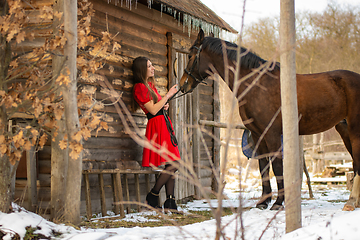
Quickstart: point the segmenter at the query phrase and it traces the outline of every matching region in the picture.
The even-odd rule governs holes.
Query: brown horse
[[[239,113],[246,126],[251,132],[254,142],[258,144],[259,166],[262,179],[262,198],[257,204],[257,208],[266,209],[271,199],[271,188],[269,178],[269,163],[270,161],[277,181],[278,196],[271,209],[275,210],[281,208],[284,198],[283,170],[281,148],[282,124],[280,90],[280,65],[276,63],[270,63],[241,47],[241,55],[239,77],[241,83],[237,89],[234,79],[234,72],[237,53],[236,51],[237,45],[217,38],[209,37],[204,37],[204,33],[201,29],[197,38],[190,50],[188,64],[180,81],[180,90],[185,93],[190,92],[200,83],[213,72],[217,72],[223,79],[227,79],[224,73],[228,72],[228,84],[231,90],[235,91],[239,101]],[[335,126],[353,159],[353,168],[356,176],[352,193],[344,208],[346,210],[352,210],[358,205],[360,182],[358,175],[360,171],[360,75],[354,72],[343,70],[332,71],[314,74],[297,74],[297,85],[299,120],[299,135],[308,135],[323,132]],[[226,45],[226,50],[222,48]]]

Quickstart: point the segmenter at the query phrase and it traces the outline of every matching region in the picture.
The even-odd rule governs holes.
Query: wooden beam
[[[226,123],[223,123],[214,121],[206,120],[199,120],[199,125],[215,127],[223,128],[227,128],[230,126]],[[246,129],[246,127],[244,125],[240,124],[236,125],[234,125],[233,128],[238,129]]]

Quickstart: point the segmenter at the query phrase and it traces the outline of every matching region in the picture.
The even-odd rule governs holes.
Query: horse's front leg
[[[270,183],[269,170],[270,167],[269,162],[267,158],[263,158],[259,159],[259,169],[261,174],[262,186],[262,194],[261,198],[256,205],[257,208],[262,209],[266,209],[271,200],[272,192]]]
[[[276,200],[270,210],[278,210],[282,208],[283,208],[284,196],[284,188],[283,169],[283,163],[281,158],[276,158],[272,161],[272,165],[273,171],[276,177],[278,191],[278,195]]]

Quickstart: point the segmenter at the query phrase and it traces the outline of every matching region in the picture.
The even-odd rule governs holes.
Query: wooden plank
[[[40,160],[42,161],[38,161],[38,172],[42,174],[51,174],[51,160]]]
[[[40,187],[50,187],[51,185],[51,174],[42,174],[38,173],[37,176],[38,174],[38,178]]]
[[[157,174],[161,171],[155,170],[144,170],[140,169],[132,170],[125,169],[127,170],[113,169],[91,169],[87,170],[83,170],[83,173],[92,174],[110,174],[114,173],[127,174]]]
[[[171,48],[175,49],[176,51],[188,54],[189,52],[189,50],[193,43],[193,41],[186,37],[179,35],[175,33],[172,33],[172,44]]]
[[[209,115],[213,116],[213,106],[209,104],[203,104],[202,103],[201,108],[200,110],[202,115]],[[211,119],[213,119],[212,117]],[[201,96],[202,98],[202,95]]]
[[[124,138],[118,139],[120,138],[104,137],[95,137],[91,138],[87,139],[89,140],[84,141],[84,148],[106,148],[111,148],[130,149],[134,148],[135,147],[139,145],[131,138],[130,137]]]
[[[114,204],[119,204],[120,206],[120,215],[121,217],[125,217],[124,206],[122,203],[123,201],[123,193],[122,189],[121,176],[119,172],[117,172],[116,175],[116,186],[115,184],[117,191],[116,191],[118,195],[118,202]]]
[[[140,193],[139,175],[140,174],[135,173],[134,176],[135,183],[133,184],[135,184],[135,188],[136,198],[137,202],[140,203],[141,202]],[[140,208],[141,209],[139,204],[138,203],[137,206],[137,211],[140,212]]]
[[[36,160],[36,153],[34,147],[33,147],[28,151],[26,153],[27,175],[28,199],[29,210],[33,211],[37,208],[36,207],[38,204],[37,181]]]
[[[95,159],[98,161],[114,161],[125,160],[138,159],[137,155],[139,155],[139,153],[134,151],[133,149],[89,149],[84,153],[83,158],[84,160],[88,160]]]
[[[125,201],[129,202],[130,200],[130,196],[129,191],[128,180],[127,175],[125,172],[123,175],[124,188],[125,196]],[[130,204],[126,204],[126,211],[129,215],[130,211]]]
[[[198,179],[201,179],[200,164],[200,155],[201,135],[200,128],[196,127],[193,131],[194,131],[192,138],[193,144],[193,151],[192,155],[193,159],[193,164],[195,164],[195,171]],[[199,102],[200,96],[199,92],[199,88],[198,88],[193,92],[192,101],[192,118],[191,123],[193,126],[197,126],[200,119],[200,110],[203,106],[200,107]],[[194,186],[195,194],[197,198],[199,198],[203,197],[199,188],[201,186]],[[186,196],[184,194],[183,198],[188,196]]]
[[[123,9],[116,9],[113,13],[117,15],[108,14],[107,9],[96,9],[95,14],[92,19],[92,24],[101,25],[106,25],[106,20],[109,28],[111,34],[116,34],[123,35],[121,34],[131,35],[138,38],[151,39],[152,42],[163,45],[165,46],[167,42],[165,37],[164,39],[165,34],[154,32],[151,28],[147,28],[131,21],[126,21],[120,17],[123,12]],[[111,31],[112,28],[117,30]],[[130,12],[133,14],[135,12]]]
[[[91,199],[90,191],[89,176],[86,172],[85,174],[83,174],[85,185],[85,194],[86,208],[87,220],[90,220],[92,218],[92,214]]]
[[[312,158],[316,159],[333,160],[345,160],[350,161],[352,160],[351,155],[347,152],[330,152],[322,153],[320,154],[311,152],[310,154]]]
[[[106,205],[105,193],[104,188],[104,184],[103,173],[100,173],[98,174],[99,184],[100,197],[101,203],[101,212],[103,217],[106,216],[107,216]]]
[[[116,186],[117,185],[116,178],[116,174],[114,173],[115,174],[111,174],[112,186],[113,199],[114,207],[114,212],[117,216],[120,212],[119,205],[117,204],[115,204],[119,202],[119,195],[118,190]]]
[[[145,174],[145,179],[146,193],[150,192],[151,188],[150,190],[150,174]]]
[[[173,32],[184,36],[188,36],[187,28],[185,25],[185,32],[182,25],[179,25],[178,21],[171,16],[164,14],[154,9],[150,9],[146,6],[142,4],[137,4],[136,8],[129,9],[125,7],[117,6],[113,6],[115,5],[114,1],[109,3],[109,7],[102,3],[107,1],[93,0],[94,8],[100,11],[105,12],[112,16],[121,16],[119,18],[125,21],[131,22],[141,27],[148,29],[152,29],[152,31],[163,34],[164,36],[168,32]],[[197,36],[196,32],[191,33],[193,38]],[[120,8],[121,12],[118,12]]]
[[[92,33],[96,34],[97,36],[101,36],[103,32],[108,30],[114,37],[113,39],[119,43],[121,47],[117,52],[121,53],[121,55],[127,56],[132,58],[136,58],[136,52],[140,49],[144,51],[145,56],[154,58],[154,56],[159,57],[162,61],[161,55],[166,57],[167,53],[166,48],[166,40],[165,36],[152,31],[148,29],[143,28],[141,34],[139,35],[129,31],[121,31],[125,26],[129,29],[132,27],[138,31],[139,26],[133,24],[128,22],[115,19],[111,16],[108,17],[109,25],[107,27],[101,19],[97,19],[97,14],[92,22]],[[164,66],[164,64],[160,64],[160,62],[153,62],[155,63]],[[146,53],[146,49],[149,51]]]

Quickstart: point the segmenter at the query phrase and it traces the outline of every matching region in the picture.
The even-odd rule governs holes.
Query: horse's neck
[[[235,69],[235,66],[233,65],[230,66],[230,68],[226,74],[224,67],[224,63],[220,63],[222,64],[218,64],[218,66],[214,64],[215,68],[219,74],[222,79],[226,82],[231,91],[234,91],[234,72],[230,69]],[[242,69],[239,74],[237,78],[241,79],[248,74],[252,72],[250,71],[245,71],[245,69]],[[229,64],[230,62],[232,60],[229,60]],[[249,81],[251,80],[247,80],[245,81]]]

